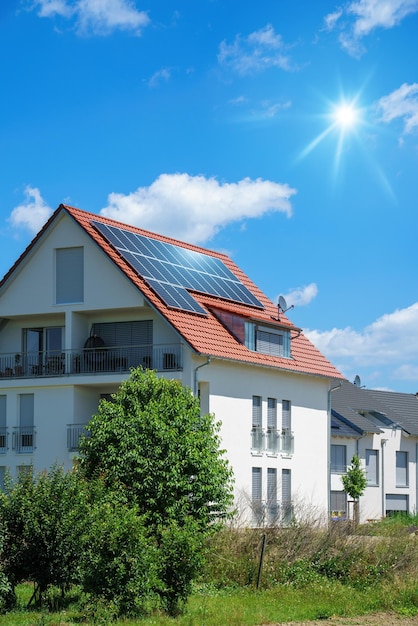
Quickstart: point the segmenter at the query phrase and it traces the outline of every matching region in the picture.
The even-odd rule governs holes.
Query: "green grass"
[[[360,590],[356,590],[340,583],[324,579],[324,581],[312,583],[300,590],[286,585],[278,585],[273,588],[258,591],[254,589],[225,589],[217,591],[209,586],[196,591],[189,600],[184,614],[175,619],[159,614],[155,614],[142,620],[120,620],[112,623],[119,626],[202,626],[254,626],[258,624],[291,621],[306,621],[328,617],[333,615],[346,616],[355,616],[378,611],[394,611],[402,615],[418,615],[418,581],[394,582]],[[97,610],[96,615],[86,621],[75,603],[60,612],[50,613],[46,611],[27,611],[24,606],[31,593],[31,586],[23,585],[19,587],[19,609],[0,617],[1,626],[100,626],[111,623],[110,616],[103,610]]]

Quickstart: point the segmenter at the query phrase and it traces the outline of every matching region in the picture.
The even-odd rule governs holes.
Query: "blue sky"
[[[351,381],[357,373],[365,386],[417,393],[418,389],[418,0],[301,1],[297,0],[260,0],[254,4],[228,0],[0,0],[0,200],[1,276],[7,271],[51,213],[62,202],[227,253],[275,301],[281,293],[294,308],[287,314]]]

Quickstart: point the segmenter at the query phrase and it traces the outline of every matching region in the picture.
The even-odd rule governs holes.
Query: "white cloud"
[[[276,67],[288,71],[293,69],[290,57],[286,53],[286,47],[282,39],[281,35],[275,33],[274,28],[270,25],[266,25],[265,27],[252,33],[245,38],[238,34],[232,44],[227,44],[226,41],[221,42],[218,57],[218,63],[228,66],[241,75],[261,72],[272,67]]]
[[[305,306],[311,302],[318,294],[318,289],[316,283],[311,283],[311,284],[301,287],[293,289],[284,296],[286,300],[288,306]]]
[[[408,84],[404,83],[402,86],[387,96],[382,97],[377,104],[377,109],[381,116],[381,121],[388,123],[398,118],[404,120],[404,131],[406,134],[418,129],[418,83]]]
[[[290,197],[297,191],[287,185],[260,179],[253,180],[246,178],[236,183],[219,182],[216,178],[207,178],[203,176],[193,176],[183,173],[162,174],[148,187],[141,187],[129,194],[110,193],[108,197],[108,206],[102,209],[101,214],[114,219],[189,242],[201,244],[209,240],[222,228],[229,224],[251,218],[258,218],[269,212],[282,212],[290,217],[291,211]]]
[[[336,11],[325,16],[324,21],[324,28],[329,31],[333,30],[342,14],[343,13],[341,9],[337,9]]]
[[[13,209],[8,221],[15,228],[28,230],[32,234],[36,234],[48,219],[53,212],[43,199],[38,188],[27,186],[25,189],[25,201]]]
[[[359,38],[369,34],[374,29],[379,27],[387,29],[397,25],[408,15],[418,11],[418,0],[359,0],[349,4],[347,8],[347,12],[354,16],[355,20],[353,30],[355,37]]]
[[[348,327],[342,329],[334,328],[328,331],[308,330],[305,333],[314,344],[331,360],[335,362],[345,361],[351,365],[366,366],[390,365],[392,370],[408,363],[418,363],[418,302],[409,307],[397,310],[392,313],[384,315],[360,332]]]
[[[366,50],[360,40],[377,28],[389,29],[397,25],[407,16],[418,11],[418,0],[355,0],[324,17],[325,30],[340,29],[339,39],[342,46],[351,56],[360,57]]]
[[[39,17],[53,17],[58,16],[66,18],[75,18],[77,32],[84,34],[88,33],[105,35],[117,29],[124,30],[129,30],[139,33],[150,21],[146,12],[137,10],[133,0],[34,0],[32,7],[37,8]]]
[[[157,87],[162,81],[166,82],[169,80],[171,76],[171,72],[169,68],[162,68],[154,73],[150,79],[149,78],[148,85],[151,87]]]

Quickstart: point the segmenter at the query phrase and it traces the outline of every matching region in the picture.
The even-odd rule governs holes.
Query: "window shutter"
[[[7,403],[7,396],[5,395],[0,395],[0,428],[5,428],[7,423],[6,415],[7,415],[6,411]]]
[[[262,471],[260,467],[252,467],[252,502],[261,502],[262,498],[262,475],[261,471]]]
[[[55,259],[56,279],[56,303],[61,304],[77,302],[84,302],[84,252],[82,247],[74,247],[72,248],[62,248],[56,249]]]
[[[396,451],[396,485],[401,487],[405,487],[408,483],[407,468],[407,453],[403,451]]]
[[[268,430],[277,430],[277,403],[275,398],[268,398],[267,417],[267,426]]]
[[[282,430],[289,431],[291,430],[291,404],[289,400],[282,400]]]
[[[378,450],[366,449],[366,470],[367,480],[368,484],[373,485],[378,485]]]
[[[253,396],[252,413],[252,424],[253,428],[262,428],[262,404],[260,396]]]
[[[269,505],[274,505],[277,501],[277,468],[267,468],[267,497]]]
[[[20,417],[20,427],[32,427],[34,423],[34,394],[20,394]]]
[[[106,347],[116,347],[152,345],[153,341],[153,320],[141,320],[139,321],[113,322],[107,323],[97,323],[93,324],[91,334],[102,338]]]
[[[283,335],[269,332],[264,330],[258,329],[257,332],[257,352],[259,352],[273,356],[283,356]]]
[[[282,502],[285,503],[289,503],[291,500],[291,470],[289,469],[282,469]]]

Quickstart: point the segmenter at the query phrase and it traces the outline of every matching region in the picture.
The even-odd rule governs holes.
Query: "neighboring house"
[[[78,440],[101,399],[116,391],[134,365],[153,369],[165,377],[178,379],[200,397],[202,411],[214,413],[221,426],[222,445],[234,470],[236,502],[243,514],[243,523],[269,523],[289,520],[299,505],[323,514],[328,508],[329,427],[330,389],[342,375],[226,255],[176,241],[70,207],[61,205],[0,283],[0,473],[8,467],[13,476],[29,465],[40,471],[57,461],[69,469],[77,452]]]
[[[333,517],[344,517],[352,515],[342,486],[341,475],[345,473],[354,453],[359,456],[365,469],[368,484],[364,493],[360,500],[360,520],[378,519],[396,512],[406,512],[413,513],[417,512],[418,424],[418,395],[383,391],[369,390],[345,381],[332,395],[331,440],[331,479],[330,506]]]

